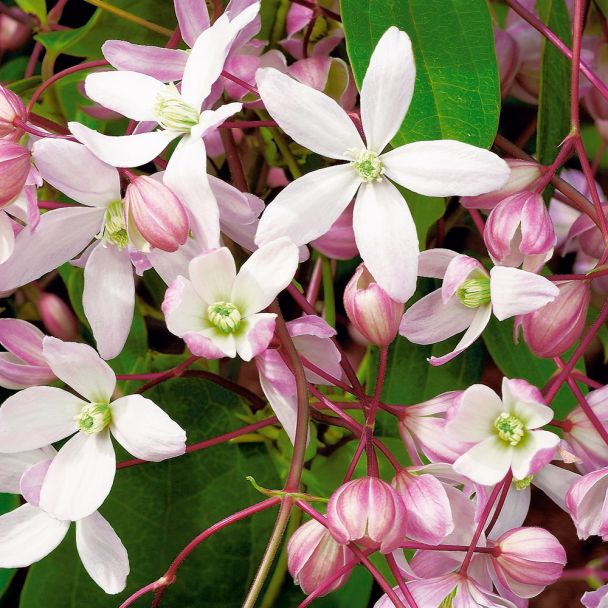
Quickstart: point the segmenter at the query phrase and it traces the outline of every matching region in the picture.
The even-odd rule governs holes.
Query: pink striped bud
[[[575,251],[579,249],[587,255],[593,258],[601,258],[605,250],[604,240],[601,231],[592,219],[585,214],[581,214],[574,222],[571,226],[566,239],[565,248],[566,252]],[[608,206],[604,202],[601,207],[605,217],[608,219]]]
[[[468,209],[492,209],[500,202],[507,197],[525,190],[532,190],[534,185],[542,175],[540,166],[535,162],[516,159],[505,159],[511,170],[510,175],[507,181],[499,190],[476,196],[471,196],[461,197],[460,201],[463,206]]]
[[[406,535],[407,521],[405,506],[396,491],[386,482],[374,477],[367,477],[347,482],[335,491],[330,498],[327,508],[328,529],[336,541],[341,544],[355,542],[365,547],[385,553],[391,552],[403,544]]]
[[[20,129],[15,127],[13,123],[15,119],[26,120],[26,114],[25,106],[19,97],[11,91],[1,86],[0,87],[0,138],[9,138],[15,141],[19,139],[24,132]]]
[[[519,48],[516,41],[507,31],[495,27],[494,32],[496,53],[498,64],[501,87],[501,96],[503,99],[507,97],[520,67],[521,61]]]
[[[350,320],[358,331],[371,343],[378,346],[388,346],[394,339],[398,332],[403,310],[403,304],[394,300],[375,282],[373,277],[366,268],[364,264],[360,264],[344,290],[344,306]]]
[[[42,320],[50,335],[54,336],[65,341],[73,341],[77,339],[79,335],[79,325],[75,316],[72,311],[62,299],[53,293],[43,293],[38,300],[38,309]]]
[[[546,530],[536,527],[524,527],[512,529],[503,534],[497,539],[495,544],[499,552],[498,556],[492,559],[492,566],[500,583],[517,596],[521,598],[529,598],[534,597],[543,591],[546,586],[552,584],[560,578],[567,559],[565,550],[556,538]]]
[[[23,146],[8,140],[0,140],[0,206],[5,206],[10,203],[20,194],[23,189],[29,173],[31,165],[31,154],[29,150]]]
[[[484,229],[484,241],[495,264],[516,267],[523,265],[524,270],[537,272],[552,255],[556,242],[556,235],[550,215],[540,194],[528,191],[524,191],[504,199],[490,212]]]
[[[27,17],[26,13],[17,7],[9,7],[6,13],[0,14],[0,51],[15,51],[25,44],[29,38],[31,33],[31,28],[18,19],[18,17]]]
[[[353,559],[354,555],[349,548],[336,542],[323,524],[313,519],[298,528],[292,536],[287,546],[288,564],[288,569],[294,580],[302,589],[304,593],[309,594],[318,589],[329,578]],[[350,570],[339,577],[320,594],[325,595],[341,587],[350,576]]]
[[[169,252],[174,252],[187,241],[189,229],[189,219],[186,209],[179,199],[160,181],[148,176],[137,176],[131,182],[127,188],[125,195],[125,206],[129,223],[134,224],[141,235],[151,246]]]
[[[605,506],[605,500],[608,490],[608,468],[603,468],[585,475],[573,484],[566,495],[566,506],[571,515],[580,539],[586,539],[593,535],[597,535],[608,541],[608,513]]]
[[[552,358],[560,355],[569,349],[578,339],[584,329],[590,300],[590,286],[588,281],[575,280],[562,282],[556,284],[559,290],[558,296],[551,302],[538,310],[521,317],[521,324],[525,341],[533,353],[542,358]]]

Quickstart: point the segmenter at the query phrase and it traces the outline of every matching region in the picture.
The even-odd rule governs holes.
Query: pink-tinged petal
[[[554,416],[554,412],[551,408],[539,403],[520,401],[513,401],[509,407],[505,407],[505,411],[511,413],[521,420],[525,425],[527,429],[536,429],[549,423]]]
[[[4,212],[0,212],[0,264],[1,264],[8,260],[13,254],[15,243],[15,231],[13,227],[13,223],[9,216]]]
[[[203,250],[213,249],[219,247],[220,228],[219,223],[219,209],[208,179],[206,171],[206,151],[203,139],[187,136],[180,141],[173,153],[164,174],[163,181],[178,197],[187,208],[191,219],[191,230]]]
[[[581,475],[554,465],[549,464],[536,473],[533,480],[534,485],[540,489],[563,510],[567,511],[566,502],[566,495],[575,482],[581,479]]]
[[[151,77],[158,81],[168,82],[181,80],[188,56],[186,52],[176,49],[171,49],[134,44],[120,40],[108,40],[102,46],[102,52],[106,60],[117,70],[137,72]]]
[[[268,307],[280,292],[288,286],[294,276],[298,266],[298,248],[287,238],[280,238],[264,244],[252,254],[240,269],[234,281],[230,301],[237,306],[244,317],[261,311]]]
[[[358,250],[356,245],[352,223],[353,217],[354,203],[348,205],[325,234],[311,242],[311,246],[328,257],[341,260],[345,260],[350,259],[358,254]]]
[[[444,340],[463,331],[469,327],[475,317],[477,310],[463,306],[458,299],[454,298],[448,303],[443,302],[441,290],[436,290],[421,299],[408,308],[402,318],[399,333],[415,344],[433,344]]]
[[[332,327],[323,319],[316,315],[304,315],[288,322],[287,326],[290,336],[294,337],[303,336],[314,336],[320,338],[330,338],[336,335],[336,330]]]
[[[112,417],[111,432],[121,445],[130,453],[140,459],[156,462],[181,455],[185,452],[186,435],[183,429],[152,401],[139,395],[131,395],[120,398],[111,404]]]
[[[608,608],[608,585],[604,585],[595,591],[589,592],[585,592],[582,597],[581,600],[582,605],[586,608]]]
[[[204,319],[208,304],[202,300],[190,281],[179,275],[166,291],[162,307],[168,330],[178,337],[182,337],[189,332],[197,332],[208,328],[209,326]]]
[[[127,550],[109,523],[96,511],[91,515],[81,520],[76,523],[76,544],[79,556],[86,570],[96,584],[108,594],[115,594],[121,592],[126,586],[126,580],[130,570]]]
[[[58,521],[38,508],[31,505],[25,504],[11,512],[0,516],[0,568],[7,568],[26,567],[42,559],[54,550],[60,543],[67,533],[70,523],[66,521]]]
[[[194,239],[190,239],[175,252],[171,253],[153,249],[145,255],[166,285],[170,285],[178,276],[188,276],[188,266],[190,261],[195,257],[200,254],[200,248]]]
[[[460,254],[451,250],[441,248],[437,248],[420,252],[418,260],[418,272],[419,276],[443,279],[451,261]]]
[[[479,442],[494,434],[494,421],[504,410],[502,401],[494,391],[485,385],[475,384],[464,391],[455,413],[446,424],[446,431],[450,434],[456,436],[464,442]]]
[[[381,156],[387,176],[403,186],[415,192],[429,196],[476,195],[499,189],[508,179],[510,170],[507,164],[498,156],[486,150],[454,140],[416,142],[399,147]]]
[[[42,341],[45,336],[36,326],[24,320],[8,318],[0,319],[0,343],[5,349],[31,365],[46,366],[46,361],[42,353]]]
[[[264,376],[265,382],[270,384],[283,395],[295,395],[296,391],[296,385],[294,376],[284,361],[282,357],[276,349],[268,349],[257,356],[255,360],[260,376]]]
[[[516,480],[525,478],[530,474],[535,472],[533,469],[533,461],[544,454],[545,464],[551,461],[560,440],[559,436],[551,432],[540,430],[527,432],[523,439],[519,442],[513,451],[512,460],[512,467],[513,475]]]
[[[512,404],[518,401],[529,403],[537,403],[544,404],[544,399],[541,392],[537,387],[522,379],[511,379],[504,377],[502,383],[502,397],[506,407],[507,412]]]
[[[357,247],[366,266],[380,287],[386,291],[390,297],[398,302],[404,302],[412,296],[416,287],[419,248],[416,228],[407,203],[393,184],[387,180],[362,184],[355,201],[353,221],[353,226]]]
[[[469,276],[473,271],[478,271],[476,274],[482,273],[487,276],[486,272],[478,260],[462,254],[453,258],[447,267],[441,289],[442,293],[442,298],[445,304],[454,295],[460,286]]]
[[[215,110],[206,110],[201,113],[198,124],[191,129],[191,135],[194,137],[203,137],[207,135],[215,129],[230,117],[242,109],[242,103],[233,102],[221,106]]]
[[[361,118],[367,142],[367,148],[380,153],[397,132],[404,118],[413,95],[416,72],[410,38],[406,33],[392,26],[382,35],[373,52],[361,87]]]
[[[178,137],[178,133],[164,130],[124,136],[112,136],[104,135],[77,122],[69,122],[68,127],[76,139],[82,143],[100,159],[107,163],[116,167],[135,167],[149,162],[159,155],[172,140]]]
[[[408,583],[408,587],[418,605],[430,608],[439,608],[444,599],[457,587],[459,579],[456,574],[430,579],[413,581]],[[379,604],[374,608],[393,608],[393,603],[388,600],[383,604]],[[466,608],[475,608],[468,606]],[[465,608],[459,606],[457,608]]]
[[[223,301],[231,301],[232,291],[236,276],[236,268],[233,256],[228,248],[224,247],[195,258],[189,263],[189,273],[192,285],[202,301],[208,305]]]
[[[513,316],[525,314],[539,309],[555,299],[559,294],[559,288],[547,279],[539,275],[515,268],[496,266],[490,270],[492,310],[499,321]]]
[[[259,216],[265,206],[263,201],[254,195],[243,193],[230,184],[220,179],[213,176],[208,176],[210,187],[216,199],[220,212],[220,218],[222,222],[245,224],[252,224]]]
[[[189,47],[193,47],[199,35],[210,26],[209,14],[205,0],[174,0],[175,11],[183,40]]]
[[[475,314],[469,327],[452,352],[440,357],[430,357],[429,361],[432,365],[437,366],[441,365],[453,359],[471,345],[482,333],[490,320],[492,309],[490,305],[483,305],[475,309]]]
[[[7,398],[0,408],[0,452],[14,453],[43,447],[67,437],[78,429],[75,417],[87,403],[72,394],[59,388],[49,387],[31,387]]]
[[[24,500],[34,506],[38,506],[40,498],[40,491],[45,478],[52,461],[52,457],[32,465],[25,471],[20,480],[20,486],[19,490]]]
[[[317,90],[322,91],[325,89],[331,64],[331,59],[327,56],[315,56],[302,59],[291,65],[288,69],[288,74],[302,83]]]
[[[62,264],[79,254],[99,231],[102,223],[104,210],[96,208],[66,208],[49,211],[43,214],[36,230],[32,232],[29,228],[24,228],[16,238],[14,252],[10,259],[0,266],[0,291],[9,291],[26,284],[57,268]]]
[[[333,377],[340,379],[342,375],[342,369],[340,364],[341,358],[340,352],[334,344],[330,340],[311,335],[294,336],[294,343],[299,354],[311,363]],[[316,384],[328,385],[332,384],[309,369],[305,369],[306,376],[309,382]]]
[[[363,150],[365,146],[355,126],[344,110],[331,98],[323,93],[305,85],[273,68],[262,68],[256,72],[256,79],[260,94],[267,110],[285,132],[298,143],[318,154],[331,158],[343,160],[353,160],[346,152],[350,150]]]
[[[237,33],[230,47],[230,55],[236,53],[241,47],[249,42],[261,42],[263,41],[250,41],[260,31],[261,25],[260,7],[259,0],[230,0],[227,5],[225,12],[233,22],[240,14],[253,5],[257,4],[257,14],[251,19],[247,18],[246,22],[237,26]],[[264,43],[261,43],[260,50],[264,47]]]
[[[256,239],[258,245],[282,236],[287,236],[297,245],[306,244],[326,233],[348,205],[360,186],[360,182],[353,168],[349,164],[344,164],[325,168],[308,173],[292,182],[280,192],[277,196],[267,207],[260,221]]]
[[[297,402],[295,394],[291,391],[287,393],[282,392],[279,387],[261,372],[259,377],[261,387],[274,413],[293,444],[295,439],[297,412]],[[288,369],[287,373],[291,374]]]
[[[236,349],[240,357],[245,361],[249,361],[253,358],[266,350],[274,334],[276,314],[271,313],[258,313],[249,316],[241,322],[242,328],[236,336],[235,334]]]
[[[85,267],[83,301],[84,310],[93,332],[99,353],[105,359],[112,359],[120,353],[127,339],[131,326],[135,300],[135,291],[132,264],[126,251],[120,251],[114,246],[105,247],[100,244],[92,252]]]
[[[42,487],[40,498],[40,508],[59,519],[69,521],[77,521],[95,512],[105,500],[111,490],[116,470],[116,459],[109,432],[106,430],[90,436],[79,432],[62,447],[52,462]]]
[[[482,485],[496,485],[505,477],[511,466],[514,448],[496,436],[492,436],[475,445],[456,460],[453,466],[455,471]]]
[[[255,242],[255,238],[259,222],[258,220],[250,224],[232,224],[221,222],[220,224],[222,233],[239,245],[246,251],[251,252],[256,250],[257,246]],[[308,249],[305,245],[300,247],[300,261],[304,261],[308,259],[309,255]]]
[[[230,334],[222,336],[218,336],[216,331],[212,328],[199,331],[190,331],[181,336],[192,354],[210,359],[219,359],[225,357],[236,357],[236,344],[234,336]]]
[[[311,20],[314,14],[310,8],[293,3],[289,7],[286,20],[286,31],[289,37],[292,36],[304,28]]]
[[[90,402],[108,403],[113,393],[116,385],[116,377],[113,371],[105,361],[101,359],[95,350],[86,344],[66,342],[50,336],[43,339],[43,352],[49,365],[57,377]]]
[[[53,457],[56,452],[51,446],[48,447],[10,454],[0,454],[0,492],[14,494],[19,494],[21,490],[21,479],[23,475],[30,467]]]
[[[529,512],[531,496],[530,488],[517,489],[515,484],[510,484],[503,507],[491,531],[491,538],[495,539],[501,535],[515,528],[522,526]],[[491,521],[497,507],[496,502],[490,513],[489,520]],[[478,510],[482,507],[478,506]],[[537,481],[535,476],[534,481]]]

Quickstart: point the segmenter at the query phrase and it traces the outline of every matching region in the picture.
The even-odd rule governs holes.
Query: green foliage
[[[11,511],[19,506],[19,500],[18,496],[9,494],[0,494],[0,515]],[[4,569],[0,568],[0,597],[2,597],[6,591],[16,571],[15,569]]]
[[[15,0],[17,5],[25,12],[36,16],[42,24],[46,24],[47,18],[47,11],[46,0]]]

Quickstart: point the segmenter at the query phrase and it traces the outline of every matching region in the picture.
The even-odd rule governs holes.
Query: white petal
[[[189,332],[196,332],[208,329],[209,325],[205,321],[207,304],[200,297],[190,281],[179,275],[166,291],[162,309],[168,330],[178,337],[182,337]]]
[[[245,361],[249,361],[266,350],[274,334],[276,314],[270,313],[257,313],[249,316],[241,322],[241,326],[238,333],[234,335],[236,350],[241,358]]]
[[[202,137],[210,133],[230,117],[242,109],[242,104],[240,103],[233,102],[221,106],[215,110],[206,110],[201,113],[198,124],[191,129],[191,135],[194,137]]]
[[[78,428],[75,417],[86,403],[72,394],[59,388],[49,387],[32,387],[23,390],[9,397],[0,408],[0,452],[14,453],[43,447],[60,440],[75,432]]]
[[[155,78],[138,72],[122,70],[118,71],[96,72],[88,75],[85,80],[85,91],[90,98],[107,108],[136,121],[153,121],[157,119],[154,109],[159,94],[166,90],[166,85]]]
[[[120,176],[115,167],[107,164],[99,159],[83,144],[63,139],[51,138],[44,138],[35,142],[32,148],[32,153],[35,164],[43,179],[69,197],[84,205],[105,207],[114,200],[120,199]]]
[[[41,490],[40,508],[61,520],[77,521],[95,512],[105,500],[111,490],[116,470],[116,459],[109,432],[105,430],[97,434],[89,435],[79,432],[62,447],[52,462]]]
[[[138,458],[150,461],[159,461],[181,455],[185,452],[186,435],[183,429],[176,423],[159,407],[152,401],[139,395],[131,395],[120,398],[111,404],[112,416],[111,431],[116,438],[127,451]]]
[[[396,301],[404,302],[412,296],[416,287],[419,248],[415,224],[407,204],[395,186],[385,179],[380,182],[363,184],[359,191],[354,205],[353,226],[357,247],[367,268],[378,284]]]
[[[192,285],[202,300],[209,305],[219,301],[231,301],[232,288],[236,277],[236,269],[234,259],[229,249],[223,247],[210,253],[196,257],[189,263],[189,272]]]
[[[82,396],[91,402],[108,403],[116,386],[116,378],[114,372],[106,362],[102,360],[94,349],[85,344],[65,342],[50,336],[43,339],[43,353],[55,375]]]
[[[13,223],[8,215],[4,212],[0,212],[0,264],[8,260],[13,253],[15,245],[15,233],[13,229]]]
[[[454,140],[416,142],[394,149],[380,157],[389,177],[403,186],[413,191],[428,196],[477,195],[499,189],[507,181],[510,171],[508,165],[498,156],[486,150]]]
[[[551,432],[542,430],[536,430],[527,433],[523,440],[514,448],[512,465],[513,475],[515,479],[523,479],[531,473],[535,473],[538,467],[534,467],[534,461],[541,451],[540,457],[545,460],[545,464],[551,460],[556,447],[560,441],[559,436]]]
[[[242,315],[247,316],[261,311],[267,307],[281,291],[289,285],[298,267],[298,248],[287,238],[281,238],[266,243],[253,253],[243,265],[235,278],[230,301],[238,307]]]
[[[264,209],[265,205],[263,201],[257,197],[247,193],[243,193],[230,184],[220,179],[213,176],[208,176],[211,189],[217,201],[218,206],[220,210],[220,216],[222,223],[251,224],[256,220]]]
[[[280,391],[264,374],[260,373],[259,379],[261,387],[274,413],[293,444],[295,439],[297,412],[297,400],[295,394],[286,394]]]
[[[147,163],[159,155],[172,140],[180,135],[172,131],[163,130],[124,136],[107,136],[76,122],[69,122],[68,127],[77,140],[84,144],[99,158],[105,162],[116,167],[135,167]]]
[[[91,515],[76,523],[76,544],[79,555],[86,570],[97,585],[109,594],[117,594],[126,587],[126,580],[129,573],[129,562],[127,552],[123,544],[109,523],[96,511]]]
[[[494,423],[496,419],[504,410],[502,401],[494,391],[485,385],[477,384],[465,390],[455,414],[446,424],[446,431],[464,442],[479,442],[495,434]]]
[[[456,251],[440,248],[436,248],[420,252],[418,263],[419,266],[418,271],[419,276],[443,279],[450,263],[453,259],[459,255]]]
[[[344,110],[331,98],[323,93],[305,85],[273,68],[263,68],[256,71],[256,80],[260,94],[266,108],[282,130],[298,143],[316,153],[333,159],[351,160],[351,156],[346,154],[346,150],[363,150],[365,146],[355,126]]]
[[[218,359],[226,356],[232,358],[236,356],[237,351],[235,335],[222,332],[214,327],[209,327],[199,331],[191,331],[184,334],[183,339],[192,354],[211,359]],[[248,326],[247,319],[243,324],[244,329]]]
[[[287,236],[297,245],[304,245],[326,233],[351,201],[360,185],[360,181],[352,167],[347,164],[322,169],[308,173],[287,185],[267,207],[260,221],[256,238],[258,245],[282,236]]]
[[[0,517],[0,568],[7,568],[26,567],[42,559],[54,550],[64,538],[70,525],[68,521],[58,521],[32,505],[26,504]]]
[[[20,494],[20,482],[21,478],[27,469],[38,463],[53,457],[56,451],[51,447],[45,448],[10,454],[0,454],[0,492],[5,493]]]
[[[553,419],[554,413],[553,409],[544,405],[539,403],[515,401],[510,408],[510,412],[522,421],[527,429],[535,429],[547,424]]]
[[[81,252],[98,232],[101,226],[104,210],[96,208],[65,208],[50,211],[43,214],[37,227],[33,232],[28,228],[24,228],[16,238],[13,254],[10,259],[0,266],[0,291],[9,291],[30,282],[55,269]]]
[[[410,38],[406,33],[392,26],[382,35],[373,52],[361,87],[361,118],[367,141],[367,147],[379,153],[384,149],[400,127],[409,106],[413,94],[416,72]]]
[[[293,338],[294,344],[299,354],[317,367],[323,370],[334,378],[340,379],[342,375],[341,367],[340,363],[341,357],[340,351],[336,348],[335,344],[326,338],[322,338],[312,335],[302,335]],[[305,371],[307,379],[315,384],[329,385],[331,383],[307,368]]]
[[[453,466],[457,472],[482,485],[495,485],[503,479],[509,470],[514,448],[495,436],[486,439],[473,447],[457,459]]]
[[[544,277],[527,271],[509,267],[495,266],[490,271],[492,309],[497,319],[502,320],[516,315],[520,315],[535,311],[552,301],[560,294],[557,286]]]

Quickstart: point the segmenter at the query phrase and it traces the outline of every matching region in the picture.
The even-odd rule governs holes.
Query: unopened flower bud
[[[505,266],[518,267],[523,265],[523,269],[536,273],[552,255],[556,242],[556,236],[552,221],[541,195],[535,192],[525,191],[503,199],[490,213],[484,229],[484,241],[493,261],[497,264]]]
[[[597,535],[608,541],[608,515],[605,510],[604,504],[606,495],[608,491],[608,468],[602,468],[583,476],[572,485],[566,495],[566,506],[571,515],[580,539],[586,539],[593,535]]]
[[[22,129],[16,128],[14,124],[15,119],[25,120],[26,116],[25,106],[19,97],[11,91],[1,86],[0,87],[0,138],[9,138],[16,141],[20,138],[23,133]]]
[[[355,556],[349,548],[336,542],[328,531],[325,526],[313,519],[299,527],[292,536],[287,546],[288,569],[294,580],[302,589],[304,593],[309,594],[315,591],[329,578],[347,563]],[[350,570],[336,579],[321,595],[325,595],[341,587],[346,581],[350,575]]]
[[[344,304],[348,317],[356,328],[370,343],[380,346],[388,346],[394,339],[398,331],[401,318],[403,314],[403,304],[394,300],[376,283],[364,264],[360,264],[344,291]]]
[[[72,311],[62,299],[53,293],[43,293],[38,300],[38,309],[42,320],[50,335],[54,336],[65,341],[72,341],[76,340],[79,334],[79,326],[76,318]]]
[[[17,7],[8,7],[6,13],[0,14],[0,51],[6,51],[10,52],[18,49],[26,43],[30,36],[31,32],[31,28],[21,21],[18,17],[26,17],[26,13]]]
[[[0,206],[5,206],[10,203],[20,194],[23,189],[29,173],[31,165],[31,155],[28,149],[18,144],[8,140],[0,140]]]
[[[460,201],[463,206],[468,209],[492,209],[501,201],[507,197],[522,191],[523,190],[531,190],[536,182],[542,175],[540,166],[535,162],[516,159],[505,159],[511,171],[508,180],[499,190],[476,196],[471,196],[461,197]]]
[[[342,544],[354,542],[383,553],[389,553],[396,549],[404,542],[407,526],[406,511],[401,498],[391,486],[378,478],[368,477],[347,482],[335,491],[330,498],[327,509],[327,518],[329,531],[336,541]]]
[[[189,221],[187,211],[179,199],[161,182],[149,176],[138,176],[132,180],[127,188],[125,196],[125,203],[129,223],[133,222],[141,235],[151,246],[169,252],[174,252],[187,241],[189,229]]]
[[[531,351],[539,357],[552,358],[560,355],[568,350],[580,336],[584,328],[590,300],[590,286],[588,281],[575,280],[558,283],[559,295],[551,302],[538,310],[523,316],[521,322],[524,338]]]
[[[581,214],[571,226],[566,239],[565,248],[568,252],[579,249],[587,255],[593,258],[600,258],[604,255],[605,247],[604,239],[600,229],[592,219],[585,214]],[[605,217],[608,219],[608,206],[604,202],[601,207]]]
[[[501,88],[501,98],[507,97],[520,66],[520,52],[516,40],[506,31],[495,27],[494,32],[496,53],[498,64]]]

